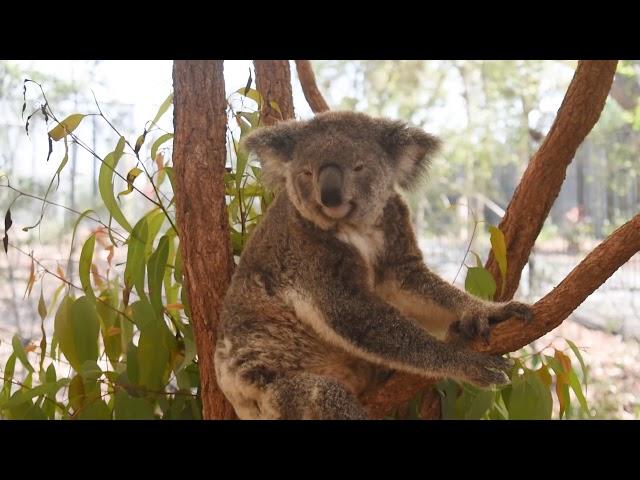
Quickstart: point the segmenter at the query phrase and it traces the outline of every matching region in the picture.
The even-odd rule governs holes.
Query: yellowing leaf
[[[25,297],[31,296],[30,295],[36,279],[35,276],[35,262],[33,256],[33,251],[30,256],[31,256],[31,264],[29,277],[24,296]]]
[[[271,107],[276,111],[282,115],[282,113],[279,106],[275,101],[272,100],[269,102]]]
[[[145,134],[143,134],[138,137],[138,138],[135,145],[134,150],[136,153],[139,152],[140,149],[144,142],[145,138]]]
[[[65,119],[61,122],[48,133],[49,137],[54,141],[58,141],[74,131],[78,126],[82,120],[86,116],[83,114],[72,114]]]
[[[65,278],[65,274],[60,265],[58,264],[56,267],[56,272],[59,277],[63,279],[67,279]]]
[[[107,337],[117,335],[121,333],[121,328],[112,326],[107,329],[105,333],[105,337],[106,335]]]
[[[170,304],[166,305],[166,309],[169,310],[183,310],[184,308],[184,306],[182,304],[178,303],[173,303],[175,304]]]
[[[572,370],[572,366],[570,358],[560,350],[555,350],[554,357],[560,364],[562,367],[565,373],[567,374]]]
[[[507,264],[507,258],[506,243],[504,235],[496,226],[489,226],[490,236],[490,240],[494,256],[498,264],[502,279],[502,291],[504,291],[506,282]]]
[[[260,106],[262,103],[262,97],[260,93],[256,90],[251,88],[245,89],[247,88],[241,88],[236,91],[236,92],[254,101]]]
[[[142,173],[142,170],[136,167],[134,167],[128,172],[127,177],[127,185],[128,185],[127,189],[119,193],[118,196],[130,194],[133,190],[133,183],[138,176]]]
[[[540,369],[536,370],[535,372],[539,377],[544,384],[548,387],[550,387],[552,383],[552,379],[547,367],[543,365]]]

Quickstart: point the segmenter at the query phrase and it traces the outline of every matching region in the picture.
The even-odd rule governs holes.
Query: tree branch
[[[503,296],[495,300],[512,298],[519,284],[521,273],[537,237],[566,176],[566,170],[579,146],[598,120],[612,83],[618,61],[580,61],[555,120],[543,143],[530,162],[499,226],[505,237],[508,259],[507,282]],[[495,327],[489,347],[475,344],[474,348],[500,353],[516,350],[538,338],[557,326],[588,296],[636,252],[640,249],[640,221],[637,216],[613,234],[597,248],[553,291],[534,305],[535,320],[528,326],[514,320]],[[412,399],[417,393],[433,386],[436,381],[410,374],[395,374],[382,388],[368,396],[364,401],[373,417],[381,417],[396,407]],[[501,280],[496,260],[490,254],[486,267],[493,275],[501,291]],[[426,410],[434,413],[438,398],[432,391],[427,400]]]
[[[598,288],[621,266],[640,250],[640,213],[614,232],[588,255],[557,287],[533,305],[534,320],[527,324],[517,319],[510,319],[494,328],[489,345],[475,343],[470,347],[476,350],[499,354],[515,351],[544,335],[558,326],[592,293]],[[396,374],[380,389],[363,400],[373,418],[381,418],[396,407],[411,400],[418,391],[429,389],[438,380],[407,374]]]
[[[527,262],[536,239],[560,190],[566,176],[566,171],[574,156],[578,147],[596,123],[605,104],[615,73],[617,61],[580,61],[554,122],[544,141],[529,163],[499,226],[505,237],[508,268],[504,295],[497,296],[496,300],[504,300],[512,298],[518,287],[522,270]],[[485,267],[494,275],[500,293],[502,282],[497,263],[491,253]]]
[[[319,90],[316,81],[312,66],[309,60],[295,60],[299,80],[305,97],[312,111],[316,114],[331,110]]]

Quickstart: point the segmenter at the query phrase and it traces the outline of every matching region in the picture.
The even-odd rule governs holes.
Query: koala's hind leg
[[[331,379],[318,375],[301,372],[282,376],[268,386],[271,407],[279,412],[281,419],[323,419],[334,420],[367,419],[366,413],[353,394],[339,383]]]

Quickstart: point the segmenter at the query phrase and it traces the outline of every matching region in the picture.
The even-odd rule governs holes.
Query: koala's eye
[[[354,171],[358,172],[362,170],[363,170],[364,166],[365,165],[361,163],[355,166]]]
[[[306,176],[312,176],[312,171],[310,170],[303,170],[303,174]]]

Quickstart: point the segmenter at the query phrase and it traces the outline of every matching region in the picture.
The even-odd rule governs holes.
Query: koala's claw
[[[511,382],[507,374],[515,364],[511,360],[498,356],[482,354],[477,354],[467,374],[467,381],[481,387],[485,388],[491,385],[505,385]]]
[[[450,328],[450,336],[459,340],[466,341],[470,341],[477,337],[481,338],[485,343],[489,343],[491,328],[488,317],[483,315],[471,315],[453,323]]]
[[[517,317],[526,321],[529,322],[533,320],[533,312],[531,306],[522,302],[512,301],[502,307],[497,313],[490,316],[489,323],[492,325],[506,320],[512,317]]]

